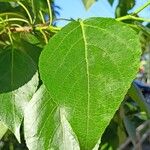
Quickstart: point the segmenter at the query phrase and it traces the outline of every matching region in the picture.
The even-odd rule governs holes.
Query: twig
[[[137,17],[131,15],[127,15],[116,19],[117,21],[130,20],[128,19],[139,21],[150,22],[150,19]]]
[[[22,7],[26,12],[29,18],[31,24],[33,24],[33,21],[29,11],[28,10],[24,5],[22,5],[24,4],[19,1],[16,2],[21,6],[22,6]]]
[[[10,27],[10,31],[13,32],[32,32],[34,30],[40,31],[41,33],[41,30],[47,30],[52,32],[56,32],[62,29],[58,27],[49,26],[42,24],[40,25],[39,25],[35,27],[28,26],[20,27],[16,26],[18,27]]]
[[[49,0],[47,0],[47,3],[49,11],[49,23],[51,26],[52,22],[52,15],[51,4]]]
[[[150,0],[149,1],[134,11],[133,14],[137,14],[147,7],[148,6],[150,5]]]
[[[9,18],[7,19],[6,19],[2,21],[0,21],[0,24],[6,22],[15,21],[19,21],[24,22],[28,24],[30,24],[27,20],[20,18]]]

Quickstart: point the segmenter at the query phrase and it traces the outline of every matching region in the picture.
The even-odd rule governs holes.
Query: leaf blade
[[[93,4],[94,4],[95,0],[82,0],[83,3],[87,11]]]
[[[92,149],[102,135],[105,129],[124,97],[131,83],[134,78],[139,64],[140,48],[138,38],[134,31],[127,26],[112,19],[100,18],[92,18],[87,20],[78,22],[73,22],[66,27],[50,40],[50,42],[42,53],[40,60],[40,71],[42,79],[52,96],[60,106],[64,106],[67,113],[68,114],[67,119],[78,138],[81,149]],[[129,63],[133,62],[133,56],[135,62],[130,65],[133,67],[127,67]],[[114,101],[109,102],[112,98]],[[136,47],[133,51],[132,47]],[[127,69],[124,69],[125,65]]]

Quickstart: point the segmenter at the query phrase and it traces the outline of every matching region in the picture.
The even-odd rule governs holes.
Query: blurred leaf
[[[140,120],[144,120],[145,121],[149,119],[147,116],[147,114],[143,112],[138,112],[140,113],[136,113],[134,116],[138,117]]]
[[[114,1],[115,0],[109,0],[107,1],[111,4],[109,5],[113,5]]]
[[[17,0],[0,0],[0,2],[17,2]]]
[[[143,31],[148,38],[150,39],[150,28],[147,26],[145,26],[138,22],[135,22],[135,24],[141,29],[141,33]]]
[[[93,5],[91,4],[93,4],[97,1],[95,0],[82,0],[84,5],[87,10]]]
[[[10,12],[10,11],[12,8],[10,4],[11,3],[0,2],[0,13],[5,12]]]
[[[34,17],[37,18],[37,16],[39,12],[40,11],[44,11],[42,12],[48,13],[48,8],[46,0],[41,0],[43,1],[39,0],[38,1],[36,0],[31,0],[32,8],[33,14],[34,12]],[[43,15],[43,17],[44,17],[44,16]]]
[[[135,126],[133,121],[132,121],[126,116],[125,115],[123,119],[125,127],[128,134],[131,139],[133,144],[137,143],[136,142],[136,126]]]
[[[37,69],[39,58],[40,55],[42,50],[41,47],[38,46],[34,44],[31,44],[36,42],[36,40],[33,36],[32,39],[31,36],[28,37],[24,37],[16,38],[15,36],[16,40],[15,38],[14,48],[15,47],[28,54],[28,56],[32,59],[35,64],[36,69]],[[28,38],[31,38],[31,40],[33,40],[28,42],[29,39]],[[30,67],[32,67],[31,65]],[[18,42],[17,40],[18,39]]]
[[[133,8],[135,4],[135,0],[119,0],[119,4],[117,5],[115,13],[116,17],[116,18],[127,15],[129,10]]]
[[[119,143],[118,146],[119,148],[119,145],[123,144],[127,138],[127,136],[124,128],[122,124],[123,124],[122,121],[120,122],[118,122],[118,127],[117,131]]]
[[[141,91],[135,83],[133,82],[128,92],[128,95],[140,106],[141,110],[146,111],[148,116],[150,116],[150,109],[147,103],[146,102],[144,97]]]
[[[32,33],[23,32],[21,33],[20,34],[20,38],[25,41],[33,45],[37,46],[40,42],[38,39],[37,35],[33,35]],[[19,38],[19,37],[18,36],[18,38]]]
[[[118,122],[115,122],[113,118],[110,123],[107,127],[102,137],[100,146],[100,150],[108,150],[110,147],[114,149],[114,150],[118,148],[119,142],[119,136],[117,131],[118,129],[118,124],[119,126]],[[116,113],[115,116],[116,118]],[[117,118],[118,120],[118,117]]]

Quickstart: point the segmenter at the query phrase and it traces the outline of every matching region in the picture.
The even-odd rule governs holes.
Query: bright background
[[[96,16],[103,17],[109,17],[114,18],[115,16],[115,9],[118,3],[118,0],[115,0],[113,6],[109,6],[111,5],[106,1],[108,0],[98,0],[98,2],[95,2],[92,6],[88,11],[86,11],[81,1],[82,0],[55,0],[55,4],[59,6],[61,9],[60,11],[59,9],[60,16],[57,18],[72,19],[70,18],[76,19],[80,18],[84,19],[90,17],[98,17]],[[150,7],[147,7],[144,11],[140,13],[140,16],[145,17],[146,17],[150,16],[148,9],[150,10]],[[134,9],[132,11],[140,6],[146,2],[148,0],[137,0]],[[68,22],[60,20],[56,22],[58,26],[63,26],[68,23]]]

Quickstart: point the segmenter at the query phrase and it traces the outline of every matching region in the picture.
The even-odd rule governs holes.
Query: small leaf
[[[115,0],[109,0],[107,1],[111,4],[109,5],[113,5],[114,1]]]
[[[140,54],[140,46],[137,34],[128,26],[113,19],[105,18],[93,18],[83,21],[74,21],[68,25],[52,38],[41,55],[40,60],[40,72],[42,80],[51,94],[58,106],[64,108],[66,113],[66,117],[77,137],[80,145],[81,150],[91,150],[96,144],[118,108],[138,70]]]
[[[134,124],[130,119],[130,117],[129,119],[126,115],[123,119],[126,130],[129,136],[130,137],[133,144],[137,144],[135,143],[136,141],[136,128]]]
[[[96,0],[82,0],[84,5],[86,9],[89,9]]]
[[[133,8],[135,4],[135,0],[119,0],[119,3],[116,8],[115,14],[117,18],[123,16],[127,15],[129,10]]]
[[[32,99],[29,103],[25,111],[24,122],[25,136],[28,148],[31,150],[40,150],[38,149],[45,150],[51,149],[74,150],[79,150],[79,146],[77,140],[76,142],[75,136],[67,120],[66,121],[65,113],[63,108],[57,107],[57,104],[54,102],[49,93],[46,89],[44,85],[42,85],[39,89],[34,95]]]

